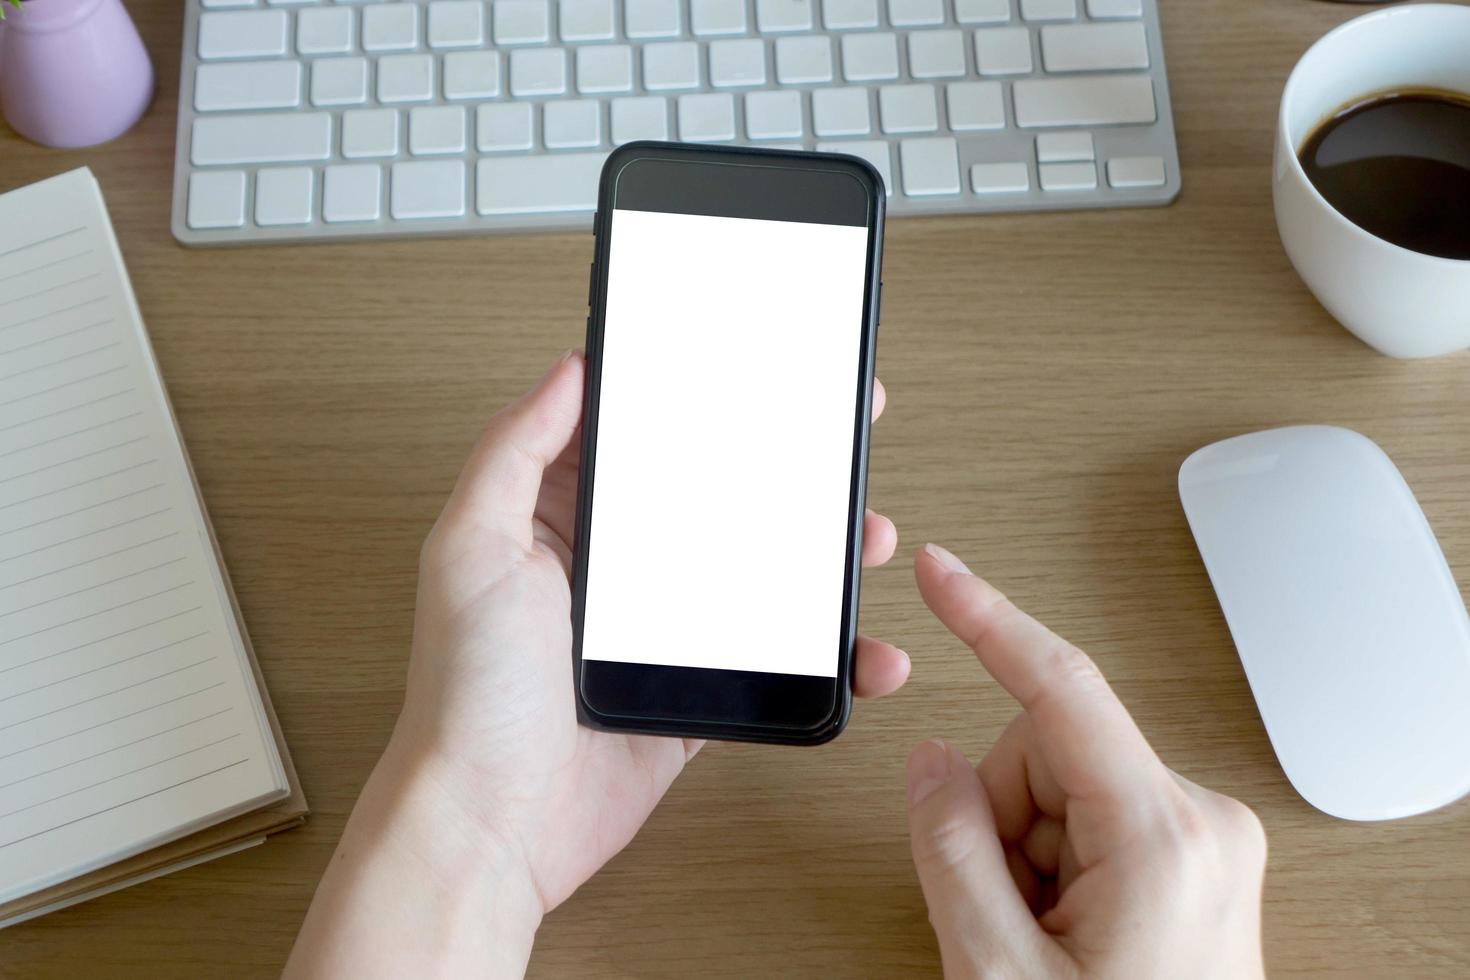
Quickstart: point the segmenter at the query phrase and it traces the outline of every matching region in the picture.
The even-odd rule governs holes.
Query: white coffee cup
[[[1433,256],[1403,248],[1365,231],[1338,212],[1308,180],[1297,151],[1318,126],[1340,109],[1377,94],[1408,89],[1437,89],[1470,95],[1470,7],[1444,4],[1421,4],[1380,9],[1347,22],[1323,36],[1300,59],[1287,81],[1280,107],[1275,152],[1273,195],[1278,231],[1289,258],[1316,298],[1342,325],[1379,352],[1397,358],[1433,357],[1470,347],[1470,261]]]

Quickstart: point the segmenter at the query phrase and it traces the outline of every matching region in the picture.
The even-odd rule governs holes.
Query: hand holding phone
[[[569,569],[578,477],[578,429],[586,368],[581,354],[569,353],[526,395],[492,418],[421,551],[412,653],[403,708],[388,747],[362,794],[304,924],[287,975],[520,975],[539,921],[629,841],[701,742],[594,732],[578,725],[572,691]],[[859,639],[853,672],[858,696],[877,697],[897,689],[909,673],[906,655],[879,640]],[[896,537],[888,519],[869,514],[863,561],[881,565],[892,556]],[[660,528],[669,562],[691,565],[700,559],[698,547],[681,541],[682,528]],[[875,388],[875,411],[882,410],[882,386]]]

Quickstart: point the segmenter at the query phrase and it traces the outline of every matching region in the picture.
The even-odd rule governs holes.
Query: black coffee
[[[1343,109],[1314,130],[1298,154],[1308,177],[1329,203],[1354,223],[1378,237],[1419,253],[1457,259],[1470,259],[1470,99],[1437,92],[1406,92],[1381,95]]]

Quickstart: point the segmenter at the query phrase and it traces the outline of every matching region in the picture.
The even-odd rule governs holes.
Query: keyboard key
[[[665,98],[654,96],[613,99],[610,106],[612,143],[619,145],[636,140],[668,140],[668,106]]]
[[[712,36],[744,33],[747,27],[745,0],[691,0],[690,5],[691,32],[697,36]]]
[[[300,63],[288,61],[253,62],[209,63],[199,65],[196,71],[194,106],[199,111],[281,108],[294,107],[300,102],[301,68]]]
[[[1016,124],[1026,128],[1150,123],[1157,119],[1151,79],[1146,75],[1119,75],[1018,80],[1012,87]]]
[[[866,81],[894,79],[898,77],[898,55],[896,37],[890,33],[844,35],[841,40],[843,75],[849,81]]]
[[[205,12],[200,14],[198,21],[198,55],[203,60],[233,58],[257,58],[284,55],[286,51],[287,13],[283,11],[255,10],[249,11]]]
[[[1115,188],[1133,188],[1162,186],[1165,182],[1166,173],[1163,158],[1147,155],[1146,157],[1117,157],[1109,161],[1107,165],[1108,184]]]
[[[802,106],[800,93],[795,91],[764,91],[749,93],[745,98],[745,116],[747,136],[751,140],[797,139],[803,136]]]
[[[196,166],[324,160],[330,157],[332,145],[332,118],[327,112],[310,113],[270,113],[204,117],[193,120],[190,160]]]
[[[579,91],[585,93],[622,92],[630,91],[632,87],[633,73],[632,49],[626,45],[579,47],[576,52],[576,83]]]
[[[1006,124],[1002,93],[1002,86],[1000,82],[967,81],[948,84],[946,92],[949,128],[955,131],[968,131],[1001,129]]]
[[[957,143],[953,137],[903,139],[899,144],[900,168],[903,193],[910,196],[925,196],[959,194],[960,188]]]
[[[311,85],[311,102],[317,106],[338,106],[359,104],[366,101],[368,89],[368,62],[360,57],[318,59],[312,62]]]
[[[443,60],[444,82],[444,96],[448,99],[492,98],[499,94],[500,84],[500,67],[498,54],[493,51],[457,51],[445,55]]]
[[[1041,28],[1040,39],[1043,64],[1047,72],[1092,71],[1118,69],[1142,69],[1148,67],[1149,60],[1143,24],[1137,21],[1117,23],[1055,25]]]
[[[332,165],[325,168],[323,185],[323,220],[329,223],[378,220],[381,212],[381,171],[377,165],[365,164]]]
[[[823,25],[829,30],[862,29],[870,29],[878,27],[878,0],[822,0]]]
[[[883,140],[868,140],[863,141],[819,142],[815,148],[820,152],[846,153],[864,158],[876,168],[882,177],[886,194],[891,196],[893,192],[893,183],[891,169],[889,143]]]
[[[895,27],[907,27],[930,26],[942,24],[944,20],[944,9],[943,0],[888,0],[889,16],[890,24]]]
[[[565,50],[558,48],[539,48],[514,50],[510,55],[510,92],[515,97],[562,94],[567,88]]]
[[[1095,163],[1043,163],[1038,166],[1039,182],[1043,191],[1075,191],[1094,190],[1098,183]]]
[[[1010,20],[1010,0],[954,0],[956,20],[962,25],[1004,23]]]
[[[761,33],[783,33],[809,31],[814,26],[812,0],[756,0],[756,22]]]
[[[792,85],[831,82],[833,77],[832,52],[829,38],[822,35],[778,38],[775,43],[777,78],[781,85]]]
[[[323,54],[343,54],[351,52],[353,43],[354,11],[348,7],[304,9],[296,17],[296,46],[299,53],[308,55]]]
[[[381,57],[377,62],[377,96],[379,102],[392,103],[430,100],[434,92],[434,57],[428,54],[398,54]]]
[[[494,0],[492,20],[495,44],[499,45],[522,44],[545,44],[549,39],[549,10],[547,0]]]
[[[477,210],[481,215],[576,211],[592,211],[596,206],[600,172],[608,154],[596,152],[558,154],[535,157],[490,158],[479,161],[476,174]]]
[[[1030,189],[1028,168],[1026,162],[1003,162],[972,165],[970,171],[971,188],[977,194],[994,194],[1021,193]]]
[[[678,123],[678,140],[692,142],[713,142],[735,139],[734,101],[731,95],[722,92],[679,96],[677,105]]]
[[[597,100],[571,100],[545,103],[543,118],[543,140],[548,149],[595,147],[601,142],[601,103]]]
[[[255,0],[202,0],[202,6],[207,9],[225,8],[246,6],[250,6],[254,5]]]
[[[390,202],[391,215],[396,219],[411,219],[457,217],[465,215],[465,164],[461,160],[397,162],[391,167]]]
[[[677,37],[681,31],[680,0],[625,0],[625,34],[631,39]]]
[[[963,77],[966,73],[963,33],[957,30],[915,31],[908,36],[910,73],[915,78]]]
[[[1141,0],[1087,0],[1087,10],[1090,17],[1096,19],[1123,18],[1133,18],[1140,17],[1142,13],[1142,7]]]
[[[693,42],[663,42],[646,45],[643,49],[643,86],[650,91],[658,91],[699,87],[699,46]]]
[[[482,152],[523,151],[532,148],[532,114],[533,106],[529,103],[495,103],[480,105],[477,109],[476,129],[477,148]]]
[[[418,5],[407,3],[378,4],[364,8],[362,14],[362,46],[365,51],[378,52],[413,49],[418,43]]]
[[[978,73],[984,76],[1031,73],[1033,67],[1031,50],[1030,31],[1024,27],[977,29],[974,34],[974,41]]]
[[[825,88],[812,91],[813,130],[819,136],[838,136],[865,135],[872,131],[868,90],[863,88]]]
[[[192,229],[207,229],[240,227],[244,224],[246,174],[242,171],[205,171],[190,174],[186,222]]]
[[[428,5],[428,43],[431,48],[479,47],[484,41],[483,15],[485,6],[479,0],[433,0]]]
[[[346,111],[342,117],[342,155],[348,159],[395,156],[398,152],[398,112],[391,109],[356,109]]]
[[[1075,18],[1077,14],[1075,0],[1019,0],[1022,17],[1028,21],[1042,21],[1069,20]]]
[[[1064,131],[1038,134],[1036,141],[1037,159],[1039,163],[1090,161],[1094,160],[1094,148],[1091,134],[1086,132]]]
[[[464,107],[459,106],[430,106],[413,108],[409,114],[409,151],[414,156],[463,153],[466,147]]]
[[[613,0],[560,0],[559,11],[559,28],[561,38],[565,41],[586,41],[611,40],[614,36],[614,9]]]
[[[711,42],[708,46],[710,84],[714,87],[730,87],[764,85],[766,78],[765,51],[764,41],[754,38],[733,40],[722,40]]]
[[[910,133],[935,131],[938,127],[937,109],[934,86],[926,84],[912,84],[908,85],[884,86],[879,89],[879,106],[881,123],[884,133]]]
[[[312,218],[314,181],[313,170],[307,167],[262,169],[256,174],[255,223],[262,226],[309,224]]]

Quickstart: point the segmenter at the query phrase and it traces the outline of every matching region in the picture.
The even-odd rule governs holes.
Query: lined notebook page
[[[282,797],[288,788],[183,451],[98,189],[89,170],[78,170],[0,197],[0,903],[83,873]]]

